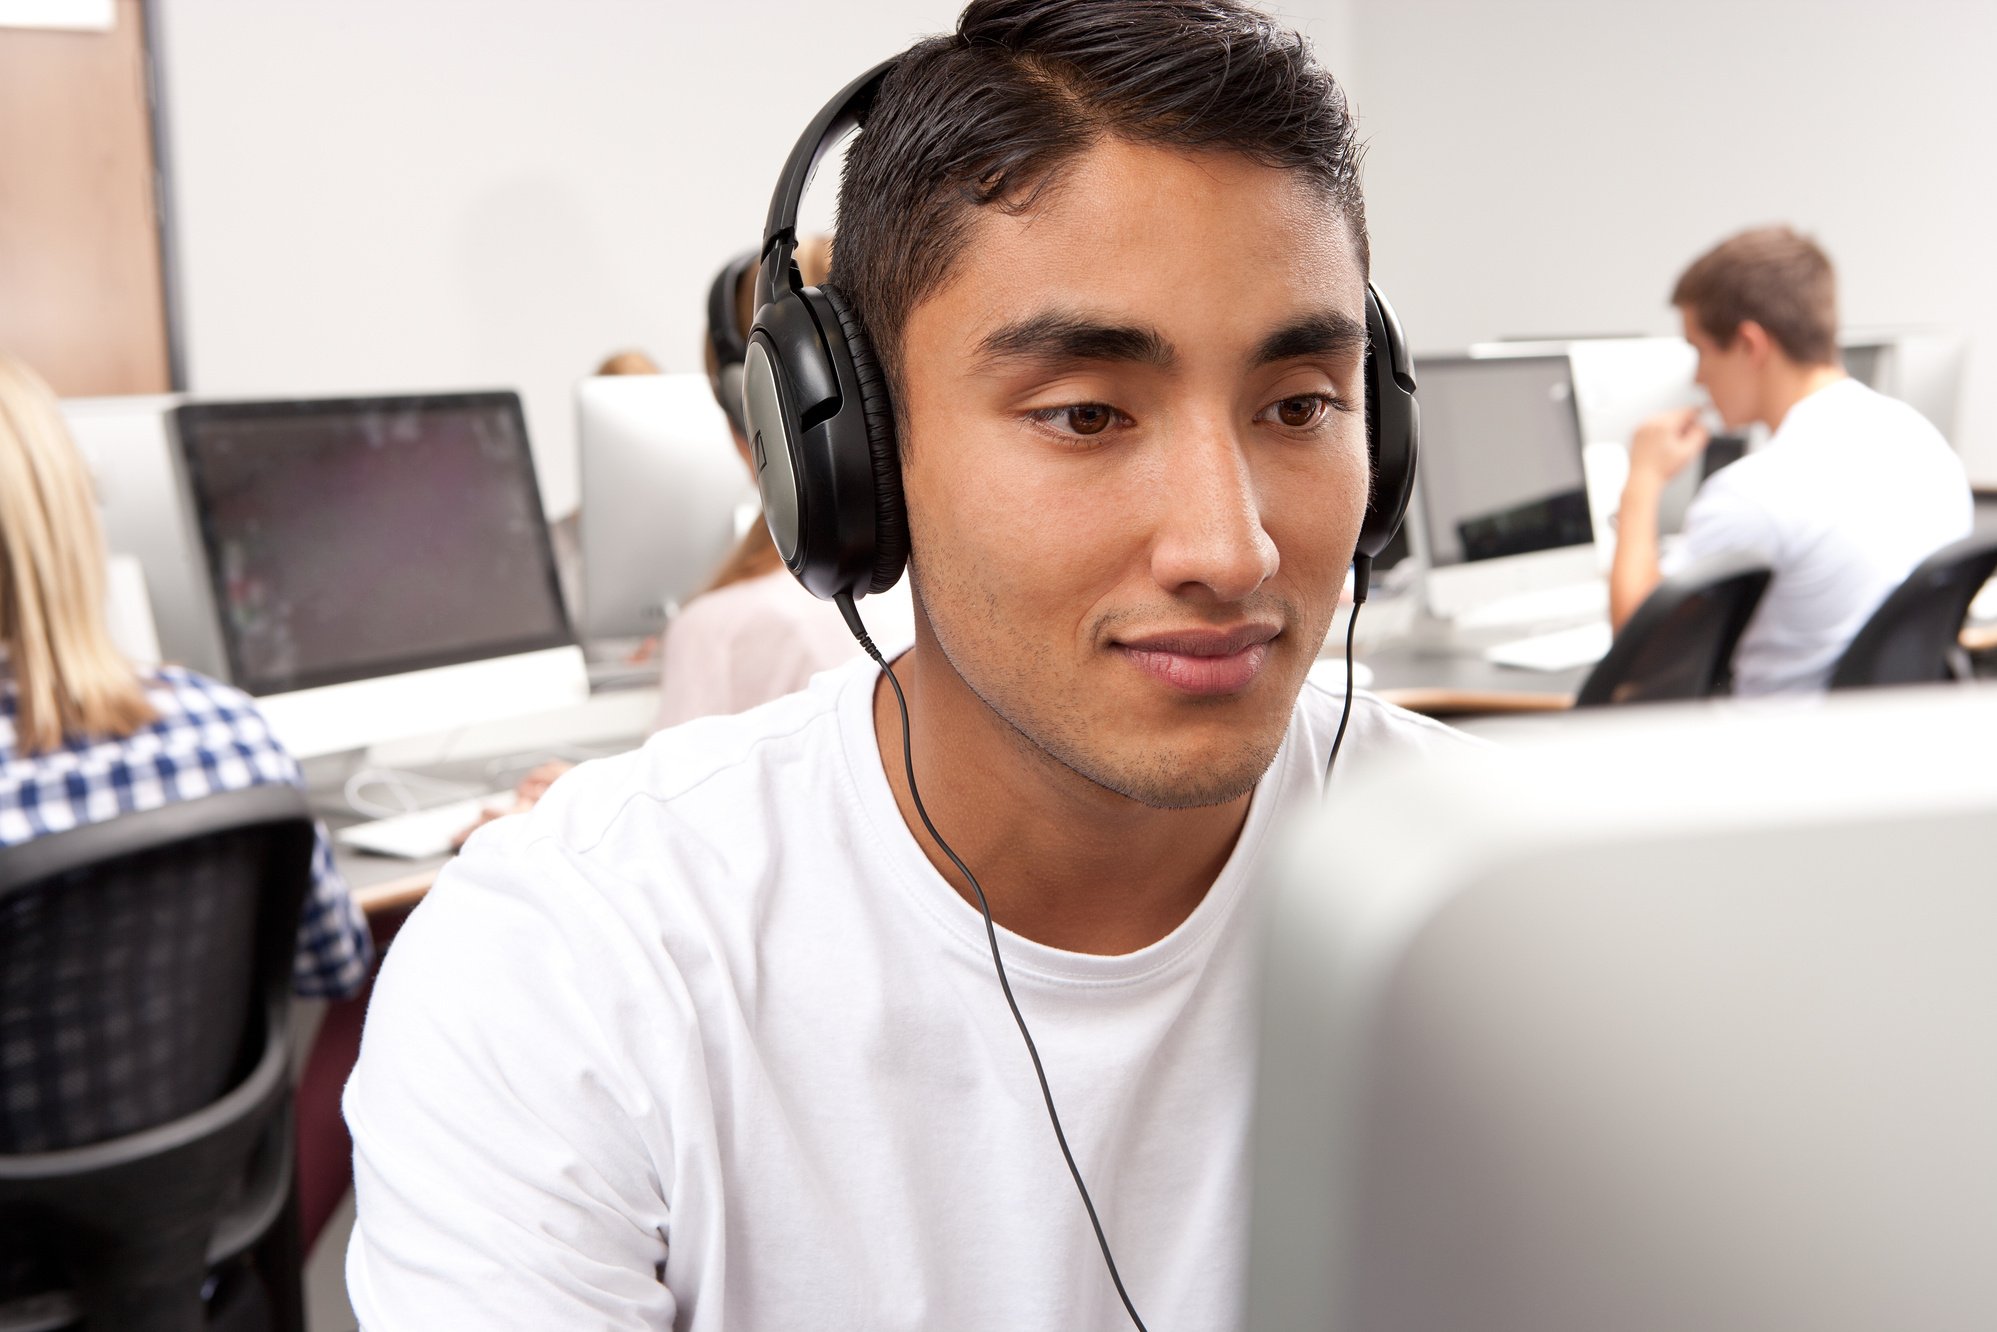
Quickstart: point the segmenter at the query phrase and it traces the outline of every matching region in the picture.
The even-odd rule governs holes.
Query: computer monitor
[[[1840,349],[1847,372],[1880,393],[1905,401],[1930,421],[1952,445],[1957,443],[1958,416],[1967,354],[1967,340],[1958,334],[1930,331],[1874,332],[1848,331],[1840,336]]]
[[[1432,613],[1447,619],[1506,595],[1594,577],[1593,535],[1569,362],[1564,354],[1496,357],[1435,357],[1419,359],[1416,368],[1422,427],[1422,454],[1416,492],[1421,521],[1415,530],[1426,566],[1426,599]]]
[[[1846,372],[1853,378],[1878,391],[1885,391],[1882,380],[1891,348],[1886,342],[1868,341],[1842,347],[1841,352]]]
[[[1697,352],[1679,336],[1592,340],[1575,344],[1570,350],[1578,414],[1585,443],[1593,516],[1603,565],[1613,549],[1613,522],[1627,475],[1629,443],[1644,420],[1663,412],[1707,403],[1706,394],[1696,386]],[[1688,467],[1667,484],[1659,498],[1659,532],[1670,535],[1682,529],[1684,516],[1701,480],[1700,470]]]
[[[162,659],[222,679],[228,673],[194,518],[179,476],[168,416],[182,399],[177,395],[138,396],[65,399],[60,405],[64,420],[91,473],[109,556],[129,556],[139,561]]]
[[[754,488],[706,378],[698,374],[584,378],[576,387],[581,493],[580,526],[584,582],[583,638],[590,643],[635,638],[659,632],[671,612],[709,581],[745,521],[754,521]]]
[[[1989,829],[1997,825],[1997,767],[1970,737],[1997,735],[1997,695],[1961,687],[1776,708],[1674,706],[1580,719],[1489,751],[1344,777],[1268,874],[1245,1327],[1251,1330],[1550,1332],[1997,1327],[1997,1046],[1988,1028],[1997,1006],[1997,893],[1991,890]]]
[[[1967,338],[1951,333],[1909,333],[1896,339],[1891,393],[1915,408],[1953,445],[1960,449],[1959,416],[1968,351]]]
[[[587,674],[564,610],[518,396],[509,391],[325,400],[182,404],[173,415],[230,680],[256,697],[276,736],[301,758],[556,708],[587,697]]]

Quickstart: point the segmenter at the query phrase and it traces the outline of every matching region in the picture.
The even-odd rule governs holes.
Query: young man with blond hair
[[[1706,480],[1688,511],[1682,540],[1667,558],[1659,559],[1658,502],[1667,483],[1702,453],[1709,439],[1696,407],[1665,413],[1643,423],[1632,440],[1629,475],[1621,501],[1611,585],[1611,617],[1619,630],[1663,577],[1709,556],[1756,551],[1771,562],[1775,577],[1735,651],[1734,686],[1741,695],[1820,689],[1865,619],[1925,556],[1970,532],[1972,501],[1963,466],[1938,432],[1911,407],[1875,392],[1845,373],[1838,349],[1835,275],[1828,257],[1811,239],[1780,225],[1742,232],[1704,254],[1681,275],[1671,296],[1698,357],[1697,381],[1729,429],[1761,423],[1772,432],[1768,444]]]

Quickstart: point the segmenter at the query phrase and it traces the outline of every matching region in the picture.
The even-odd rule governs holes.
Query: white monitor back
[[[1629,441],[1645,419],[1664,411],[1706,404],[1706,394],[1694,384],[1698,354],[1679,336],[1593,340],[1574,343],[1569,352],[1575,375],[1576,401],[1589,461],[1591,507],[1604,569],[1613,554],[1613,521],[1627,474]],[[1668,534],[1682,530],[1684,515],[1700,483],[1700,469],[1696,464],[1685,469],[1666,486],[1659,499],[1659,531]]]
[[[671,611],[706,584],[737,537],[745,507],[755,504],[755,490],[705,376],[692,374],[604,377],[581,380],[576,387],[581,490],[580,530],[584,578],[584,612],[579,629],[585,642],[631,638],[659,632]]]
[[[1409,765],[1344,785],[1330,809],[1314,814],[1272,876],[1249,1257],[1247,1328],[1512,1332],[1965,1329],[1997,1326],[1997,1039],[1997,882],[1990,853],[1997,820],[1997,694],[1965,687],[1768,709],[1683,707],[1587,719],[1505,750]]]
[[[217,678],[226,678],[226,665],[195,521],[178,470],[171,432],[171,410],[183,399],[177,395],[66,399],[60,404],[64,419],[93,476],[109,555],[136,558],[142,570],[160,657]]]

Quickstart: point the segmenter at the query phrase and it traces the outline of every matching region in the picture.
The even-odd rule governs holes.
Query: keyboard
[[[1513,640],[1486,648],[1483,654],[1485,660],[1497,665],[1547,672],[1565,671],[1597,663],[1607,652],[1613,637],[1612,630],[1606,621],[1596,621],[1575,627]]]
[[[339,830],[333,835],[342,845],[378,855],[414,860],[432,859],[451,855],[455,837],[475,823],[487,809],[510,813],[516,800],[511,791],[453,801],[445,804],[357,824]]]

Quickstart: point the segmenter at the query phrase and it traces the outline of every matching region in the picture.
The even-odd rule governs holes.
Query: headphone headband
[[[848,84],[817,114],[800,136],[784,166],[770,206],[759,254],[767,261],[780,242],[795,246],[797,221],[804,196],[823,157],[840,138],[864,120],[895,60],[883,61]],[[759,273],[756,300],[759,307],[769,301],[773,293],[764,285],[771,281],[772,264],[764,262]]]

